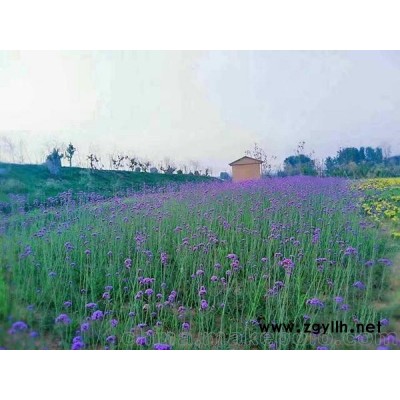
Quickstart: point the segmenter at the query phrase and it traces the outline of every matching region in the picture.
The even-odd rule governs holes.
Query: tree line
[[[165,157],[164,160],[157,165],[149,160],[142,160],[135,156],[131,156],[120,153],[109,156],[109,169],[114,170],[129,170],[136,173],[144,173],[185,174],[199,176],[211,176],[213,168],[207,167],[203,169],[198,161],[190,161],[189,165],[184,164],[178,168],[175,163],[169,157]],[[46,157],[45,164],[52,175],[58,175],[61,171],[63,157],[67,160],[69,167],[72,167],[72,162],[76,149],[71,142],[66,148],[65,151],[61,151],[60,148],[54,147],[50,153]],[[106,169],[100,157],[94,153],[91,153],[86,156],[87,166],[91,171]]]
[[[296,154],[288,157],[284,160],[284,169],[278,172],[278,176],[303,175],[312,175],[357,178],[389,177],[400,176],[400,155],[390,156],[390,147],[384,150],[380,147],[375,148],[368,146],[366,147],[347,147],[339,149],[335,156],[328,156],[322,163],[318,163],[311,155],[307,155],[300,151]]]
[[[277,157],[267,155],[266,151],[256,143],[252,149],[245,151],[246,155],[263,161],[262,168],[262,176],[290,176],[297,175],[330,176],[354,178],[385,177],[400,176],[400,155],[391,155],[390,147],[385,148],[368,146],[364,147],[350,147],[340,148],[334,156],[330,156],[323,160],[317,160],[314,156],[314,152],[309,153],[305,152],[305,141],[298,143],[297,147],[292,154],[284,159],[283,166],[274,170],[272,166]],[[209,176],[213,174],[210,167],[202,168],[199,162],[193,161],[178,166],[167,156],[162,162],[156,163],[149,160],[121,153],[108,155],[108,167],[106,168],[100,156],[92,152],[85,156],[86,167],[91,171],[106,169],[131,171],[137,173],[152,173],[200,175]],[[48,148],[48,153],[45,157],[45,164],[54,176],[60,173],[62,166],[62,159],[66,160],[69,167],[73,166],[77,148],[70,142],[62,151],[59,147]],[[17,145],[11,140],[6,138],[0,138],[0,149],[11,155],[13,161],[24,163],[23,155],[26,150],[22,141]],[[227,172],[220,172],[219,177],[223,180],[229,180],[231,175]],[[84,165],[78,154],[79,166]]]
[[[330,156],[323,160],[317,160],[314,156],[314,151],[308,154],[305,150],[305,142],[301,140],[298,144],[293,154],[284,159],[283,166],[277,170],[273,171],[271,166],[273,161],[276,157],[267,156],[266,152],[256,143],[252,149],[245,152],[246,155],[263,161],[262,168],[262,176],[278,176],[282,177],[299,175],[320,176],[327,176],[355,178],[391,177],[400,176],[400,155],[391,156],[390,146],[385,148],[368,146],[359,148],[353,147],[340,148],[337,152],[335,156]]]

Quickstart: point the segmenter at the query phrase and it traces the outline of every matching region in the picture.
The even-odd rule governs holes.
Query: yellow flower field
[[[363,200],[362,207],[366,214],[372,217],[374,220],[379,221],[389,220],[397,225],[400,219],[400,178],[378,178],[365,180],[355,186],[357,189],[365,191],[366,195]],[[400,239],[400,231],[393,231],[391,235],[395,238]]]

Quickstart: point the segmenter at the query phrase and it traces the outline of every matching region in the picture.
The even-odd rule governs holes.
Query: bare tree
[[[323,176],[324,172],[324,166],[325,164],[323,159],[315,159],[314,162],[316,171],[317,171],[318,176]]]
[[[177,169],[175,165],[171,160],[169,157],[165,157],[163,163],[160,163],[159,168],[162,171],[166,174],[173,174],[176,169]]]
[[[297,146],[298,147],[294,150],[296,154],[297,155],[304,154],[305,141],[300,141]]]
[[[69,144],[65,152],[65,156],[69,163],[70,168],[72,165],[72,160],[73,156],[76,151],[76,148],[71,144],[73,143],[69,143]]]
[[[21,138],[18,143],[18,153],[17,162],[21,164],[23,164],[25,161],[25,154],[28,155],[29,155],[28,150],[27,152],[26,147],[24,142]]]
[[[212,168],[209,166],[205,169],[205,176],[211,176],[213,172]]]
[[[391,154],[392,154],[391,145],[386,143],[381,146],[382,148],[384,161],[385,160],[389,158],[390,158]]]
[[[129,163],[128,168],[132,170],[130,171],[136,171],[136,168],[141,168],[137,166],[139,166],[139,162],[136,157],[131,157],[133,158],[128,158]]]
[[[128,156],[124,156],[120,154],[119,154],[115,157],[116,158],[112,157],[112,162],[113,168],[117,170],[125,168],[124,167],[124,162],[127,158],[128,160]]]
[[[255,142],[253,150],[248,150],[244,153],[248,156],[259,160],[263,162],[261,166],[262,174],[262,175],[266,176],[270,176],[272,171],[272,165],[271,160],[275,160],[277,156],[268,156],[264,150],[256,143]]]
[[[147,172],[151,165],[150,161],[145,161],[143,162],[139,162],[139,165],[143,172]]]
[[[200,167],[200,163],[196,160],[192,160],[191,159],[190,164],[193,169],[193,171],[194,173],[199,172]]]
[[[15,163],[16,159],[16,146],[14,142],[8,137],[4,136],[0,138],[0,149],[5,152],[6,155],[5,160]]]
[[[89,161],[89,166],[90,170],[95,170],[102,169],[104,166],[101,162],[100,158],[95,155],[95,154],[92,153],[87,156],[87,160]]]

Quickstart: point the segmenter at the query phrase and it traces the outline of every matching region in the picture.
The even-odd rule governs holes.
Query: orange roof
[[[264,162],[262,161],[251,157],[245,156],[234,161],[229,164],[230,166],[238,164],[238,165],[257,164],[261,164]]]

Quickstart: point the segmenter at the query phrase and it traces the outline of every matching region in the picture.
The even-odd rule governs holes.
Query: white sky
[[[334,155],[341,146],[391,146],[393,155],[400,152],[400,52],[334,52],[330,51],[312,52],[293,51],[193,52],[164,51],[134,52],[105,51],[99,52],[0,52],[0,137],[11,137],[25,153],[25,161],[42,162],[49,146],[71,142],[78,148],[77,158],[83,162],[90,150],[100,155],[107,167],[107,154],[121,152],[156,161],[169,157],[178,164],[198,160],[203,167],[212,166],[215,174],[229,169],[228,163],[240,157],[257,142],[280,163],[293,152],[299,141],[306,141],[306,152],[314,151],[317,158]],[[3,146],[0,152],[0,159],[7,160],[10,156]]]

